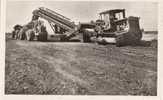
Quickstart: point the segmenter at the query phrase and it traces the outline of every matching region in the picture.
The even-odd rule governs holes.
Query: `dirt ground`
[[[11,39],[7,38],[6,43],[6,57],[5,64],[6,62],[5,71],[5,94],[46,94],[69,95],[157,95],[157,46],[149,46],[145,47],[141,46],[133,46],[117,47],[114,45],[99,45],[94,43],[64,42],[37,42],[35,41],[31,42]]]

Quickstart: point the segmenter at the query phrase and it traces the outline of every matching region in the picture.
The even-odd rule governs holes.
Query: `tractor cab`
[[[98,20],[96,20],[96,25],[100,26],[103,30],[105,32],[113,32],[122,30],[126,30],[125,29],[127,26],[127,21],[126,21],[127,19],[125,15],[125,9],[116,9],[112,10],[109,10],[99,13],[100,17],[99,15],[100,19]]]

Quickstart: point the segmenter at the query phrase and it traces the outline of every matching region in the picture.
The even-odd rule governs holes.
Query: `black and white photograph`
[[[158,2],[154,2],[122,1],[54,1],[47,1],[43,0],[39,1],[14,1],[6,0],[5,17],[5,52],[4,83],[4,95],[55,95],[66,96],[64,95],[82,96],[86,95],[91,96],[158,96],[158,30]]]

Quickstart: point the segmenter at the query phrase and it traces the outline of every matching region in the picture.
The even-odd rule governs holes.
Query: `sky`
[[[13,27],[15,24],[19,24],[23,25],[27,23],[31,20],[33,10],[38,8],[39,7],[44,7],[48,8],[65,16],[69,18],[76,23],[81,22],[89,22],[92,20],[96,21],[99,17],[98,14],[103,11],[111,9],[126,9],[126,13],[127,17],[130,16],[135,16],[140,17],[140,27],[144,29],[146,31],[156,31],[158,22],[157,23],[158,17],[158,4],[154,2],[123,2],[99,1],[8,1],[6,7],[6,31],[8,32],[12,31]]]

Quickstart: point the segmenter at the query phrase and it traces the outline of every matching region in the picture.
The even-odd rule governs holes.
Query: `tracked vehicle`
[[[100,19],[96,20],[96,25],[97,37],[107,38],[112,37],[110,38],[115,38],[115,42],[117,46],[121,46],[126,45],[135,44],[139,43],[142,37],[142,33],[140,29],[139,23],[139,19],[138,17],[134,17],[132,16],[126,17],[125,10],[126,9],[115,9],[113,10],[109,10],[99,13],[100,17]]]

